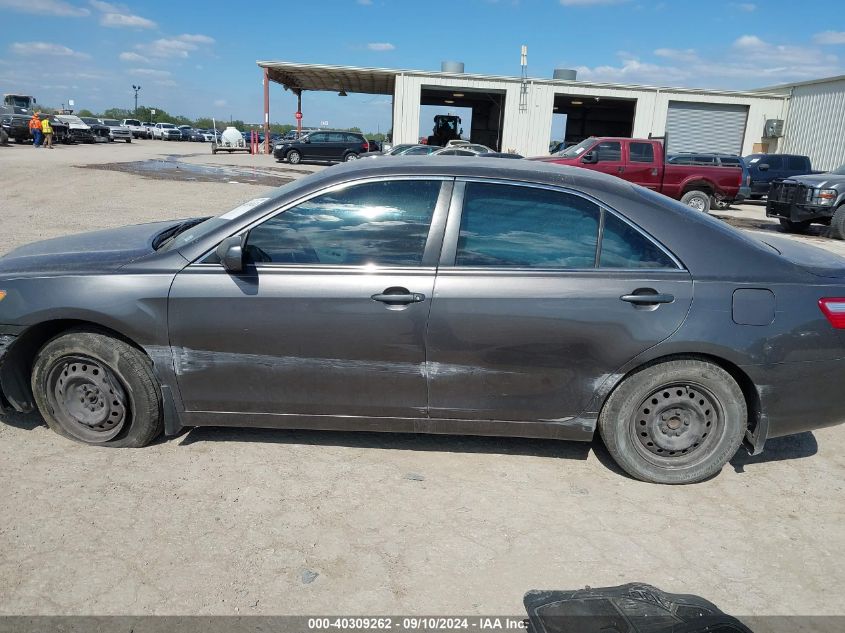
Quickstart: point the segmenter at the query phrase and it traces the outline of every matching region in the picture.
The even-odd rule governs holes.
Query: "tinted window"
[[[593,268],[595,263],[599,213],[599,206],[575,195],[535,188],[468,182],[465,194],[457,251],[456,264],[466,266],[499,266],[577,268]]]
[[[621,161],[621,146],[620,142],[605,141],[598,144],[594,149],[600,161]]]
[[[741,165],[739,157],[720,157],[721,164],[727,166],[739,166]]]
[[[601,247],[600,266],[616,268],[677,268],[670,258],[652,242],[629,225],[615,216],[611,213],[606,213]]]
[[[362,265],[367,264],[402,265],[417,265],[421,263],[430,223],[440,189],[439,181],[387,181],[358,185],[314,198],[277,215],[250,231],[247,243],[247,254],[253,261],[294,264]]]
[[[633,142],[629,144],[630,162],[639,162],[650,163],[654,162],[654,155],[653,146],[649,143],[641,143]]]
[[[309,141],[317,143],[327,142],[327,134],[323,133],[315,133],[308,136]]]
[[[406,150],[402,155],[426,155],[431,152],[430,148],[426,147],[417,147]]]
[[[348,143],[359,143],[363,144],[363,139],[354,135],[355,134],[346,134],[345,137],[345,141]]]
[[[787,161],[788,169],[801,171],[807,169],[807,162],[804,157],[796,156],[789,156]]]
[[[345,143],[347,138],[345,134],[341,133],[328,133],[328,142],[335,143]]]
[[[783,165],[782,157],[774,155],[769,155],[762,160],[760,164],[768,164],[770,169],[782,169]]]

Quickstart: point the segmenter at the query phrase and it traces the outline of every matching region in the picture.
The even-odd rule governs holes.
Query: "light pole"
[[[134,96],[135,108],[134,112],[137,117],[138,103],[138,94],[141,89],[141,85],[134,85],[133,83],[132,87],[134,91]]]

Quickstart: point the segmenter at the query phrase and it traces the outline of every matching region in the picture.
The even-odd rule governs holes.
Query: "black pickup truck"
[[[767,199],[766,216],[779,219],[783,229],[788,232],[803,232],[812,223],[830,225],[830,236],[839,239],[845,239],[845,164],[830,172],[805,175],[776,180],[771,183]]]

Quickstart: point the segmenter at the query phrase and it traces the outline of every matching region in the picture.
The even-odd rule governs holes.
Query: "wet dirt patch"
[[[269,186],[280,186],[290,182],[300,175],[300,171],[248,167],[220,166],[187,163],[171,159],[152,159],[149,160],[114,163],[81,165],[80,168],[113,171],[138,175],[149,179],[194,182],[211,182],[238,183]],[[286,170],[290,175],[285,175]]]

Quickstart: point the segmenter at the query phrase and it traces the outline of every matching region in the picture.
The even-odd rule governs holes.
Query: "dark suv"
[[[275,158],[280,161],[286,160],[292,164],[297,164],[304,160],[330,162],[348,161],[357,159],[360,154],[367,152],[369,148],[368,142],[361,133],[330,131],[317,131],[305,136],[298,140],[283,141],[275,146],[274,151]]]
[[[751,179],[751,199],[759,199],[768,194],[769,188],[772,181],[789,177],[814,173],[811,166],[810,158],[806,156],[785,154],[763,154],[759,153],[750,155],[744,158],[746,164],[749,170]]]

